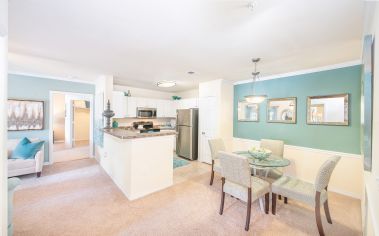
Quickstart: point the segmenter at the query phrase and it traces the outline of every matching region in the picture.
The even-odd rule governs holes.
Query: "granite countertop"
[[[103,132],[111,135],[121,139],[129,139],[142,138],[159,136],[174,135],[175,135],[178,133],[174,130],[162,130],[159,132],[145,133],[141,133],[137,130],[132,129],[128,130],[129,129],[111,128],[113,129],[103,129]]]

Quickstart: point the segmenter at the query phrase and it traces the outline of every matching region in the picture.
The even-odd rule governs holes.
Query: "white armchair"
[[[19,159],[11,159],[10,157],[12,156],[12,152],[20,141],[20,139],[9,139],[7,144],[8,152],[8,177],[18,176],[27,174],[36,173],[38,178],[39,176],[40,178],[42,170],[44,161],[44,146],[42,146],[41,150],[37,152],[34,159],[25,159],[27,160]],[[40,141],[37,139],[30,139],[32,143],[33,142]]]

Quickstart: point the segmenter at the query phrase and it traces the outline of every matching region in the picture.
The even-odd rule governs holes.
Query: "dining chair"
[[[214,172],[216,172],[219,174],[221,174],[221,168],[220,163],[218,157],[218,153],[221,151],[225,151],[226,149],[223,140],[218,138],[219,139],[209,139],[208,142],[210,147],[212,160],[211,169],[211,174],[210,185],[214,184],[213,183],[214,176]]]
[[[218,155],[220,161],[222,178],[222,189],[220,210],[219,214],[222,215],[224,207],[225,193],[230,195],[247,203],[247,213],[245,226],[245,230],[248,231],[250,223],[251,207],[252,202],[264,196],[265,196],[265,213],[268,214],[269,210],[269,204],[270,184],[267,182],[261,179],[251,175],[251,171],[249,163],[246,157],[239,155],[231,153],[220,151]]]
[[[265,139],[261,139],[260,142],[260,147],[263,148],[267,149],[271,151],[273,155],[283,158],[284,154],[284,142],[281,140]],[[270,168],[272,169],[268,170],[267,176],[269,181],[272,182],[278,179],[283,176],[283,172],[281,169],[277,168]],[[288,199],[284,197],[284,201],[287,205]],[[282,199],[281,195],[277,195],[280,201]]]
[[[319,170],[315,180],[314,184],[297,179],[292,177],[284,176],[279,179],[272,184],[272,214],[275,215],[276,213],[276,194],[279,194],[288,197],[288,198],[300,201],[315,207],[315,212],[316,222],[320,236],[325,236],[322,225],[320,209],[321,209],[321,204],[323,204],[325,213],[328,223],[332,224],[332,221],[329,210],[328,201],[327,189],[329,182],[330,178],[335,167],[340,160],[340,156],[333,156],[323,163]]]

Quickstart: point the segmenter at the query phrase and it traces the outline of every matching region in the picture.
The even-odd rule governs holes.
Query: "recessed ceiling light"
[[[172,87],[176,85],[176,82],[174,81],[159,81],[158,83],[157,81],[157,86],[160,87],[167,88]]]

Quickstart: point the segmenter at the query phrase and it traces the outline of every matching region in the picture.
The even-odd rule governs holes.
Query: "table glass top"
[[[284,167],[290,165],[290,161],[288,159],[282,158],[278,156],[272,155],[268,158],[264,160],[261,160],[257,159],[250,155],[248,151],[239,151],[233,153],[244,156],[248,158],[250,164],[255,166],[266,167]]]

